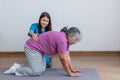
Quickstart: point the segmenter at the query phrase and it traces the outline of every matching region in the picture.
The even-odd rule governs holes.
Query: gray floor
[[[81,77],[71,77],[67,76],[65,71],[62,69],[47,69],[46,72],[44,72],[41,76],[31,77],[17,77],[12,74],[8,75],[4,75],[3,72],[8,69],[2,69],[4,68],[0,69],[0,80],[101,80],[101,79],[96,69],[92,68],[82,68],[83,72],[82,71],[83,76]]]

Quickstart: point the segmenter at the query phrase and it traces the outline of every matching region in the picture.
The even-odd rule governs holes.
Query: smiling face
[[[47,17],[43,17],[43,19],[42,17],[40,21],[42,28],[46,28],[44,27],[48,26],[49,22],[49,18]]]

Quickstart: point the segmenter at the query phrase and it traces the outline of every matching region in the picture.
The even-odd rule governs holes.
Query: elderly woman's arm
[[[74,73],[72,70],[71,63],[70,59],[69,52],[68,52],[64,54],[63,53],[59,53],[58,55],[61,62],[63,66],[63,67],[69,76],[72,76],[75,77],[73,76],[77,77],[82,75],[78,73]]]
[[[82,72],[82,70],[76,70],[72,68],[71,60],[70,55],[70,54],[68,54],[69,67],[71,71],[71,72],[75,73],[78,72]],[[69,51],[67,53],[71,53]]]

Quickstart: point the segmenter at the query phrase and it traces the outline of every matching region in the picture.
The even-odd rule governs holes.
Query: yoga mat
[[[62,69],[52,68],[48,68],[43,74],[39,76],[36,76],[32,77],[34,76],[30,77],[31,76],[27,77],[16,77],[16,76],[12,74],[10,74],[6,75],[2,73],[8,69],[2,68],[0,70],[0,80],[101,80],[101,79],[96,69],[94,68],[81,68],[81,70],[83,70],[82,74],[84,75],[81,77],[73,77],[67,76],[66,72]]]

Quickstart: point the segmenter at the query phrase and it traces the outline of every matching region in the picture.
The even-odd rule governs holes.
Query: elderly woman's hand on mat
[[[72,70],[73,73],[80,72],[84,71],[82,70]]]
[[[78,73],[71,73],[70,76],[73,77],[78,77],[83,75],[79,73]]]

